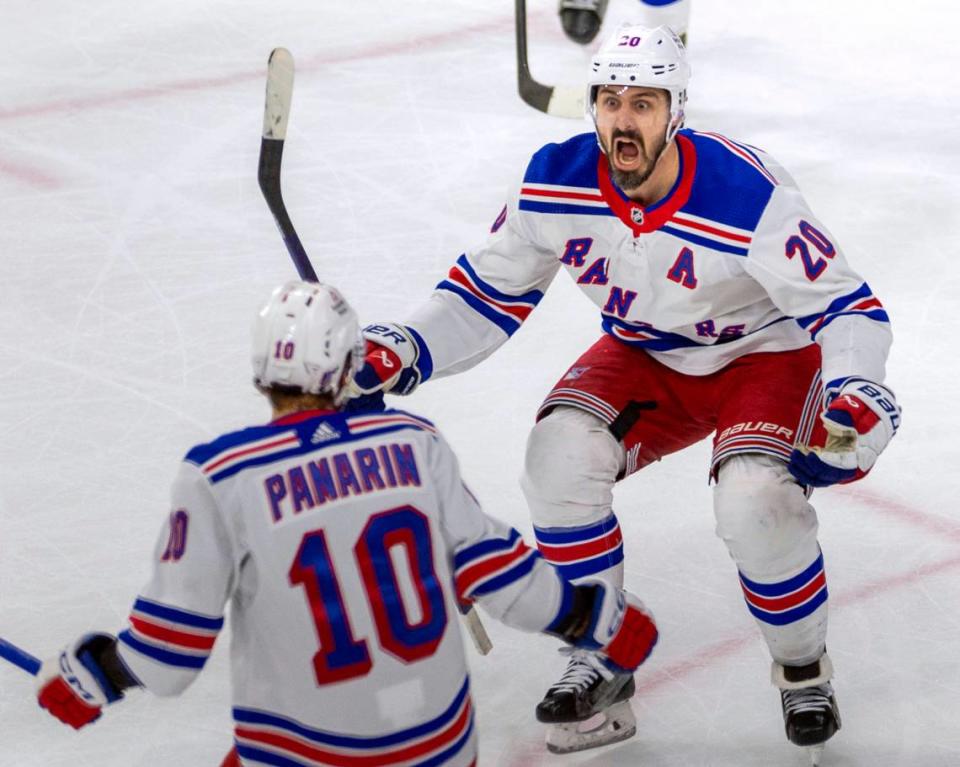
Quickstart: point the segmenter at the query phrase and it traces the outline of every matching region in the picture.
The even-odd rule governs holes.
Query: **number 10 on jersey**
[[[444,595],[435,571],[429,521],[425,515],[411,506],[403,506],[376,514],[369,519],[353,549],[354,561],[359,573],[380,647],[407,664],[432,655],[441,641],[447,622]],[[373,664],[366,639],[356,637],[350,621],[348,606],[333,564],[324,529],[308,532],[302,540],[289,572],[290,584],[304,588],[321,647],[312,659],[319,685],[342,681],[369,673]],[[419,620],[412,620],[402,598],[396,567],[397,558],[402,561],[419,605]],[[354,598],[349,609],[356,609],[360,601]]]

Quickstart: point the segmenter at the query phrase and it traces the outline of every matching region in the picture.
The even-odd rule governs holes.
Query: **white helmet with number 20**
[[[294,392],[331,395],[338,406],[346,397],[346,383],[352,376],[354,366],[362,363],[365,347],[356,313],[335,288],[327,285],[297,281],[291,281],[274,290],[270,299],[259,312],[254,325],[252,358],[255,384],[260,390],[273,387]]]
[[[624,24],[608,39],[591,59],[591,70],[588,77],[586,100],[587,108],[594,120],[596,95],[601,86],[608,85],[628,87],[642,86],[667,90],[670,95],[670,119],[666,134],[666,142],[670,141],[683,124],[687,87],[691,72],[686,56],[684,45],[676,33],[668,26],[649,28],[637,25]]]

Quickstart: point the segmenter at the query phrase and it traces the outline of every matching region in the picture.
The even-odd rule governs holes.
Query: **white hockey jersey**
[[[823,381],[834,391],[850,376],[882,382],[891,339],[887,314],[867,284],[850,268],[831,234],[811,212],[789,174],[764,152],[716,134],[682,129],[677,137],[680,160],[679,177],[667,197],[647,209],[627,198],[611,180],[607,162],[591,132],[537,151],[483,246],[462,255],[432,295],[406,322],[421,347],[417,366],[422,380],[465,370],[485,358],[517,330],[536,306],[561,265],[600,311],[603,331],[625,343],[643,349],[668,367],[692,375],[711,374],[745,353],[793,350],[815,341],[823,348]]]
[[[556,572],[511,528],[485,515],[461,480],[456,457],[430,422],[398,410],[360,415],[310,411],[225,436],[189,451],[172,490],[172,511],[158,542],[154,575],[138,597],[118,644],[119,654],[146,688],[162,696],[180,693],[201,670],[224,623],[225,605],[231,604],[231,662],[236,748],[244,765],[446,765],[462,767],[475,763],[476,747],[466,662],[458,622],[458,603],[478,598],[489,612],[515,627],[536,632],[550,625],[563,607],[565,587]]]

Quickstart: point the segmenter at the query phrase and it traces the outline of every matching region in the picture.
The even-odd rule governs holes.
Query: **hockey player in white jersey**
[[[570,367],[544,401],[528,441],[523,482],[540,550],[572,578],[600,576],[619,586],[623,576],[623,547],[612,504],[613,483],[712,434],[715,527],[736,564],[748,611],[755,617],[773,658],[773,680],[781,693],[787,736],[797,745],[819,747],[841,727],[825,647],[828,593],[815,513],[807,499],[810,488],[858,479],[868,472],[897,429],[901,412],[883,378],[891,339],[887,314],[865,281],[849,266],[834,238],[809,208],[788,173],[766,152],[716,133],[682,129],[689,70],[681,40],[668,28],[625,27],[617,31],[592,59],[586,102],[596,130],[536,151],[483,244],[461,255],[432,295],[403,324],[383,323],[367,328],[368,362],[355,379],[359,391],[407,393],[427,379],[465,371],[485,359],[519,329],[562,267],[600,311],[604,335]],[[557,722],[594,713],[578,699],[601,682],[576,652],[561,682],[549,690],[537,712],[542,722]]]
[[[172,489],[171,511],[156,548],[154,574],[134,603],[127,627],[116,636],[100,633],[83,636],[44,665],[39,676],[39,704],[76,729],[100,717],[102,707],[122,699],[125,688],[142,687],[159,695],[179,695],[201,671],[224,624],[225,607],[230,604],[232,682],[236,748],[224,764],[303,766],[350,764],[465,767],[476,764],[476,738],[464,650],[456,618],[458,606],[476,600],[501,621],[527,631],[544,631],[599,654],[603,674],[629,673],[647,657],[658,637],[653,621],[634,597],[599,580],[573,586],[513,529],[484,514],[462,480],[452,451],[431,422],[402,411],[343,412],[344,389],[364,348],[355,313],[334,289],[296,281],[277,289],[255,321],[253,354],[254,384],[271,399],[273,421],[230,434],[188,452]]]

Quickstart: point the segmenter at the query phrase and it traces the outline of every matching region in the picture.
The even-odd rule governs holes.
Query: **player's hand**
[[[401,325],[390,323],[369,325],[362,331],[366,342],[366,353],[362,367],[355,373],[351,388],[351,395],[355,397],[383,392],[405,395],[411,393],[420,382],[420,374],[414,364],[419,356],[419,349],[415,340],[408,330]]]
[[[62,650],[59,655],[44,662],[37,676],[37,693],[39,705],[56,718],[75,729],[79,729],[100,718],[102,707],[123,698],[123,693],[112,680],[100,660],[106,651],[114,652],[115,638],[107,634],[87,634],[72,645]]]
[[[597,596],[600,601],[599,608],[594,610],[595,620],[588,637],[599,645],[598,650],[608,662],[619,670],[632,672],[646,660],[658,640],[658,632],[652,617],[646,610],[642,602],[634,595],[622,589],[615,589],[602,582],[598,588],[602,590]],[[584,646],[588,648],[591,643],[588,638],[588,643]]]
[[[901,410],[897,404],[892,391],[881,385],[859,379],[844,386],[820,416],[828,435],[824,447],[799,446],[793,450],[788,469],[799,482],[812,487],[821,487],[858,480],[869,472],[879,455],[894,436],[900,423]]]
[[[606,663],[618,672],[632,672],[646,660],[658,640],[658,632],[652,617],[636,596],[621,589],[614,588],[600,578],[585,579],[573,587],[572,605],[566,614],[558,618],[548,630],[576,647],[599,652]]]

